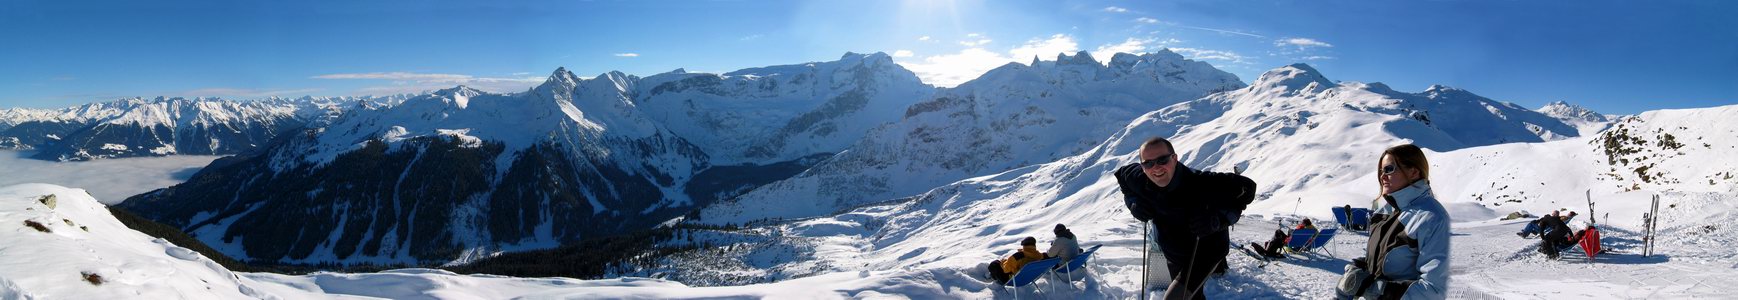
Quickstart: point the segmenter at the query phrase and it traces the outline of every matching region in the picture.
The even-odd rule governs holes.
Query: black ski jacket
[[[1242,212],[1254,199],[1257,185],[1250,178],[1235,174],[1192,170],[1179,162],[1171,183],[1162,188],[1153,183],[1146,177],[1138,163],[1126,165],[1116,170],[1115,175],[1125,199],[1125,204],[1136,220],[1153,222],[1155,229],[1161,233],[1186,232],[1198,237],[1224,231],[1239,220]]]

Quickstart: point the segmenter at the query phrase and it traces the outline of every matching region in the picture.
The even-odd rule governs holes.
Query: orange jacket
[[[1035,245],[1022,246],[1022,248],[1016,253],[1023,253],[1023,259],[1016,259],[1011,255],[1002,262],[1002,267],[1005,273],[1011,275],[1016,274],[1025,264],[1036,261],[1041,260],[1045,258],[1045,254],[1038,251]]]

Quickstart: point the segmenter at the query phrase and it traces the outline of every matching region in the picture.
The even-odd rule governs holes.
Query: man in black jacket
[[[1255,199],[1256,185],[1251,179],[1236,174],[1196,171],[1181,165],[1170,141],[1154,136],[1142,144],[1139,153],[1141,162],[1118,168],[1114,174],[1125,197],[1125,204],[1135,218],[1143,222],[1150,221],[1155,231],[1156,239],[1167,260],[1167,270],[1173,279],[1165,294],[1165,299],[1206,299],[1202,289],[1208,276],[1214,271],[1221,268],[1230,246],[1228,228],[1240,219],[1242,210]]]

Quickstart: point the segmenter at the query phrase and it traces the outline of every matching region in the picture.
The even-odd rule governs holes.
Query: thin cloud
[[[422,94],[446,88],[451,88],[451,86],[423,85],[395,85],[391,86],[374,86],[357,89],[355,93],[361,95],[386,95],[409,94]]]
[[[613,55],[613,56],[620,57],[637,57],[641,56],[637,53],[618,53]]]
[[[1070,36],[1063,34],[1056,34],[1044,39],[1036,38],[1030,40],[1024,44],[1011,50],[1010,53],[1014,59],[1029,59],[1033,57],[1053,57],[1060,53],[1069,53],[1079,51],[1078,43]]]
[[[915,73],[925,82],[936,86],[949,87],[955,86],[974,78],[993,68],[1012,62],[1011,58],[980,48],[967,48],[958,53],[938,55],[926,57],[920,62],[904,62],[899,64]]]
[[[1156,42],[1152,39],[1143,39],[1129,38],[1120,43],[1101,45],[1091,52],[1093,57],[1103,62],[1108,62],[1110,57],[1117,53],[1124,53],[1139,54],[1145,52],[1149,45]]]
[[[739,37],[739,41],[746,41],[755,40],[760,38],[764,36],[761,34],[754,34],[752,35],[747,36],[740,38]]]
[[[1275,46],[1295,46],[1301,49],[1311,47],[1333,47],[1333,45],[1325,42],[1308,38],[1286,38],[1275,41]]]
[[[373,73],[352,73],[320,75],[311,77],[317,79],[374,80],[382,80],[391,81],[389,85],[364,87],[354,91],[359,95],[375,95],[417,93],[454,87],[458,85],[464,85],[481,90],[495,92],[513,92],[522,91],[544,81],[543,77],[528,76],[512,77],[479,77],[457,74],[413,73],[406,72],[377,72]],[[517,76],[522,73],[513,73]]]
[[[1214,28],[1194,26],[1180,24],[1173,22],[1166,22],[1147,17],[1140,17],[1133,20],[1136,22],[1148,24],[1159,24],[1189,29],[1208,31],[1224,34],[1237,35],[1264,39],[1268,37],[1263,35],[1235,30]]]
[[[913,52],[909,50],[905,50],[901,49],[902,50],[896,50],[892,55],[892,57],[908,57],[915,56]]]
[[[321,75],[310,77],[316,79],[353,79],[376,80],[388,80],[423,83],[454,83],[458,84],[473,83],[512,82],[541,82],[543,78],[537,77],[476,77],[468,75],[452,74],[419,73],[399,72],[376,72],[374,73],[346,73]]]
[[[1106,7],[1102,10],[1109,12],[1118,13],[1125,13],[1129,11],[1128,9],[1120,7],[1114,6],[1108,6],[1110,7]]]
[[[977,40],[969,40],[957,42],[961,45],[968,47],[975,47],[984,45],[993,41],[990,39],[981,39]]]
[[[931,37],[926,35],[927,36],[922,36],[916,39],[919,41],[929,41],[932,39]]]
[[[1303,60],[1328,60],[1335,59],[1335,57],[1329,56],[1307,56],[1300,58]]]
[[[206,88],[184,91],[179,94],[195,97],[232,97],[251,98],[277,96],[292,96],[305,95],[324,90],[320,88],[286,89],[257,89],[216,87],[218,88]]]
[[[1221,29],[1202,27],[1182,25],[1173,25],[1178,27],[1192,29],[1209,31],[1216,32],[1224,34],[1228,34],[1245,36],[1257,38],[1268,38],[1262,35],[1244,32],[1233,30]]]
[[[1078,44],[1072,37],[1065,34],[1058,34],[1047,37],[1034,38],[1006,53],[1000,53],[980,47],[970,47],[955,53],[928,56],[919,61],[904,61],[898,63],[914,72],[926,83],[943,87],[952,87],[973,79],[992,69],[1011,63],[1022,63],[1030,61],[1034,57],[1054,59],[1057,54],[1079,51]]]
[[[1248,63],[1245,59],[1246,57],[1237,53],[1230,51],[1193,48],[1169,48],[1173,51],[1191,59],[1200,60],[1217,60],[1226,61],[1234,63]]]
[[[345,73],[321,75],[310,77],[314,79],[373,79],[396,80],[461,80],[470,78],[472,77],[467,75],[449,74],[417,73],[400,72],[377,72],[373,73]]]

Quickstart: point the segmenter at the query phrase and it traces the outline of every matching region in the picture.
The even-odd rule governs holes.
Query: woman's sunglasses
[[[1397,165],[1391,164],[1390,165],[1386,165],[1381,168],[1381,175],[1389,175],[1395,172],[1399,169]]]

